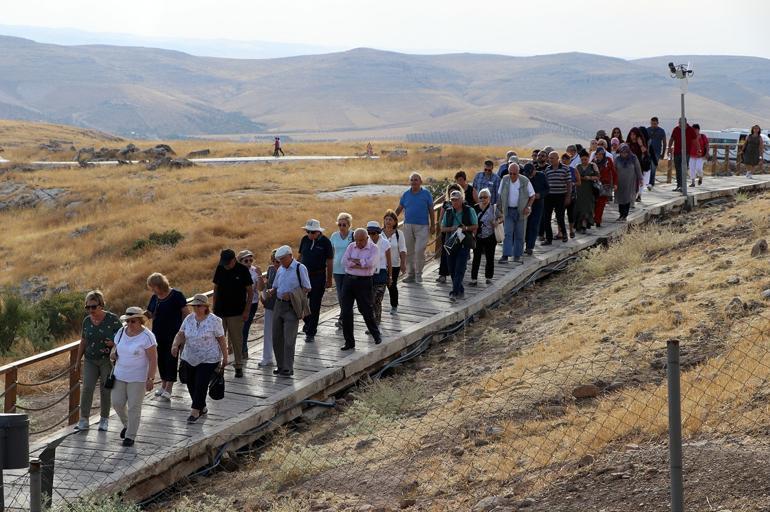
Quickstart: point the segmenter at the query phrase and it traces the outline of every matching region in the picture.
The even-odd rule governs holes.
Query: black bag
[[[114,389],[115,380],[114,371],[115,365],[113,364],[111,371],[109,375],[104,382],[104,389]],[[123,327],[120,331],[120,334],[117,341],[115,343],[116,348],[124,332]]]
[[[189,379],[189,373],[190,365],[184,360],[180,360],[178,370],[178,377],[181,384],[187,384]]]
[[[213,400],[220,400],[224,398],[225,388],[225,383],[223,371],[219,369],[215,371],[209,384],[209,397]]]

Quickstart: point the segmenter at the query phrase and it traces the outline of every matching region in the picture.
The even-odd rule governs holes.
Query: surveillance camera
[[[673,62],[669,62],[668,65],[670,71],[672,75],[675,74],[676,74],[676,67]]]

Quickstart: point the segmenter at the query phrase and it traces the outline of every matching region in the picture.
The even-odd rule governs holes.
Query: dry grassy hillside
[[[372,219],[381,220],[386,209],[398,206],[397,196],[358,196],[347,199],[319,199],[316,193],[360,185],[387,184],[407,186],[409,173],[417,168],[429,179],[451,178],[460,167],[474,173],[486,157],[503,157],[507,148],[445,147],[440,154],[417,152],[417,145],[409,145],[410,155],[402,160],[315,161],[220,166],[200,166],[179,170],[146,171],[142,165],[25,171],[11,167],[0,174],[0,187],[11,184],[27,192],[36,190],[55,191],[55,197],[34,208],[9,208],[0,211],[4,231],[0,246],[0,286],[14,286],[33,276],[46,276],[51,286],[67,285],[71,290],[103,289],[113,308],[146,303],[145,277],[156,270],[168,275],[173,285],[190,294],[208,290],[220,249],[228,247],[255,251],[259,264],[265,267],[271,249],[285,243],[296,246],[303,233],[301,228],[309,217],[318,218],[327,229],[334,229],[337,212],[349,211],[358,226]],[[19,125],[14,138],[0,138],[0,147],[11,141],[25,141],[18,151],[34,151],[42,140],[81,136],[79,143],[92,145],[101,141],[78,131],[56,131],[44,124],[37,133],[33,126]],[[254,155],[255,145],[204,141],[170,142],[179,154],[203,147],[211,148],[215,155]],[[303,154],[348,154],[363,151],[363,145],[308,144],[301,146],[287,145],[286,151]],[[146,243],[150,234],[176,231],[184,238],[176,245]],[[141,148],[156,143],[136,141]]]
[[[770,286],[767,254],[755,259],[749,255],[755,240],[770,235],[769,195],[703,208],[698,212],[634,231],[607,249],[593,249],[567,271],[522,292],[390,377],[358,388],[344,397],[326,417],[312,423],[302,422],[276,436],[269,447],[225,473],[193,482],[179,494],[201,496],[218,510],[429,511],[656,511],[669,509],[665,361],[666,340],[677,337],[681,344],[686,509],[764,511],[770,506],[767,471],[770,385],[769,315],[761,292]],[[158,506],[166,511],[190,502],[183,498]],[[241,490],[233,495],[232,480],[241,481]]]

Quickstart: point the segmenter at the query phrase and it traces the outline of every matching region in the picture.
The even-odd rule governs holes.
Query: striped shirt
[[[549,186],[549,195],[558,195],[565,194],[568,192],[571,179],[571,174],[569,168],[560,163],[558,168],[554,169],[549,165],[545,171],[546,178]]]

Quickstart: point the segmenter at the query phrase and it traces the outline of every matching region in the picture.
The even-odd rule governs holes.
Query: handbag
[[[113,363],[110,373],[104,382],[104,389],[113,389],[115,384],[116,379],[114,373],[115,366]],[[119,337],[115,344],[116,348],[119,342],[122,337],[124,330],[125,329],[121,328]]]
[[[209,397],[213,400],[220,400],[224,398],[225,388],[225,381],[224,376],[222,371],[218,369],[214,373],[209,384]]]
[[[190,365],[186,361],[182,359],[179,363],[178,372],[178,376],[180,383],[185,384],[189,383],[188,382]]]

